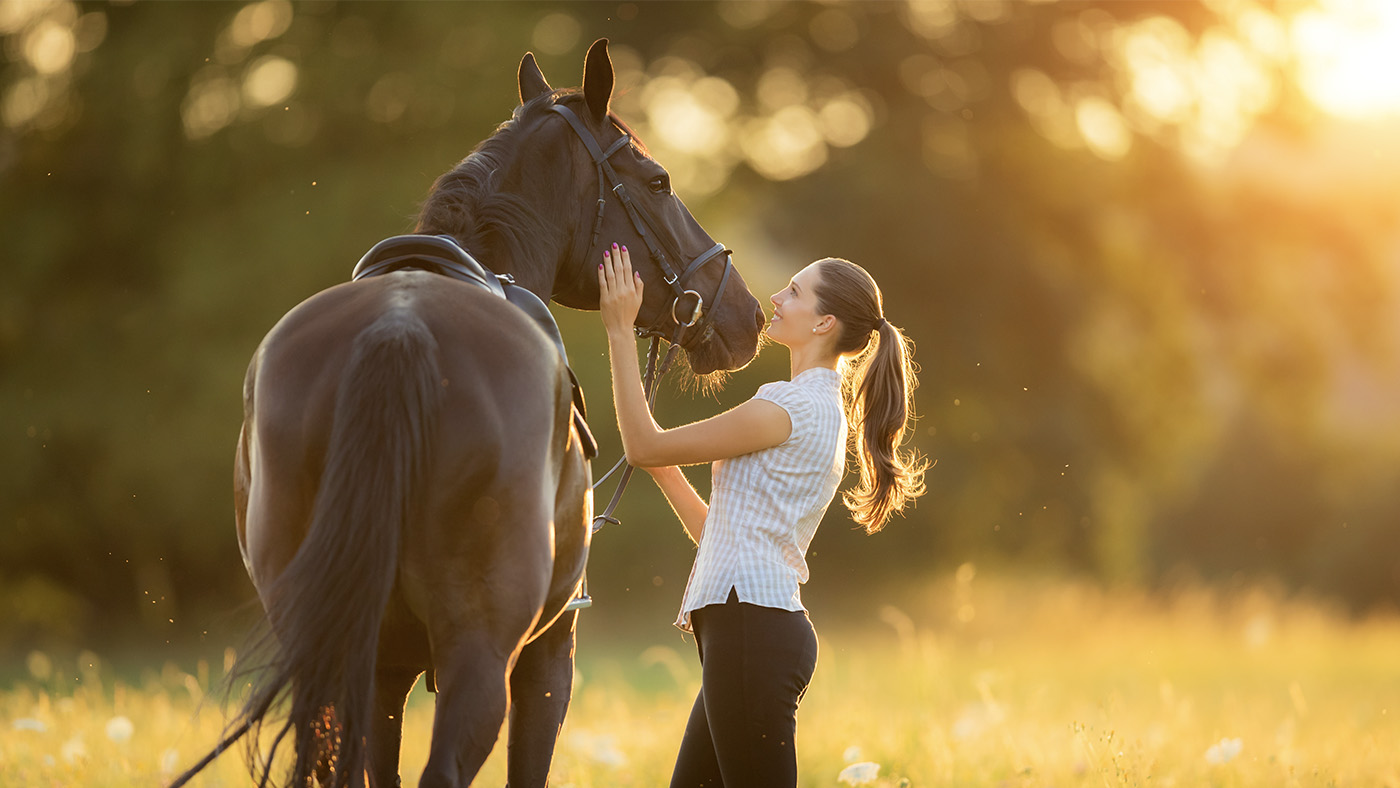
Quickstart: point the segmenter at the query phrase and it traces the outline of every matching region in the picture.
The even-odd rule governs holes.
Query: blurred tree
[[[1397,162],[1380,130],[1332,122],[1308,59],[1313,33],[1348,19],[1329,3],[1202,2],[576,3],[249,3],[91,5],[0,1],[0,237],[7,239],[0,311],[0,519],[6,534],[0,591],[9,602],[0,640],[197,633],[204,614],[248,595],[230,528],[228,475],[244,367],[259,338],[295,302],[339,280],[372,242],[405,229],[428,184],[509,115],[519,55],[533,48],[556,86],[577,82],[582,50],[598,35],[613,38],[620,114],[637,127],[709,229],[738,249],[738,264],[761,297],[809,259],[836,253],[867,265],[885,287],[888,313],[916,339],[924,371],[915,444],[937,460],[926,499],[876,540],[854,535],[837,507],[814,546],[814,593],[839,597],[861,580],[976,559],[1089,571],[1112,581],[1151,582],[1182,562],[1212,575],[1265,572],[1367,605],[1400,596],[1400,567],[1389,548],[1400,522],[1400,357]],[[592,580],[604,592],[673,597],[688,549],[672,528],[631,527],[598,543]],[[597,320],[561,311],[606,449],[615,449]],[[787,370],[771,351],[714,398],[725,407]],[[673,424],[713,412],[717,402],[667,395],[660,418]],[[643,488],[623,508],[639,521],[669,521],[660,496]]]

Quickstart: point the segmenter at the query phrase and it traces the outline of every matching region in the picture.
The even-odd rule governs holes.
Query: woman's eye
[[[662,194],[668,194],[671,192],[669,176],[659,176],[652,179],[649,183],[650,188],[653,193]]]

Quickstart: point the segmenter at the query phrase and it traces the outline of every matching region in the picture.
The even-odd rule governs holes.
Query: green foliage
[[[925,499],[876,539],[854,534],[838,505],[812,548],[813,596],[836,604],[874,578],[977,559],[1075,569],[1125,583],[1157,583],[1183,566],[1211,576],[1270,575],[1340,596],[1359,607],[1396,601],[1400,571],[1391,546],[1400,517],[1400,348],[1395,161],[1351,156],[1355,142],[1308,105],[1284,61],[1268,67],[1275,100],[1256,107],[1232,92],[1200,97],[1180,119],[1152,121],[1134,101],[1134,74],[1115,43],[1151,33],[1192,58],[1245,28],[1230,3],[796,3],[270,3],[11,6],[37,17],[0,17],[9,64],[0,75],[0,256],[0,523],[6,536],[0,587],[14,613],[0,623],[0,646],[123,637],[194,639],[214,614],[250,597],[231,530],[229,479],[243,371],[261,336],[296,302],[340,280],[373,242],[404,230],[433,178],[467,153],[514,107],[517,58],[533,47],[555,86],[577,83],[583,49],[597,36],[611,36],[620,71],[617,107],[672,169],[702,224],[737,250],[736,263],[761,299],[806,261],[835,253],[866,265],[884,285],[887,313],[915,339],[923,372],[913,445],[936,460]],[[623,507],[624,526],[599,537],[590,578],[596,596],[626,607],[674,605],[690,555],[659,496],[642,482]],[[601,334],[591,314],[560,312],[606,456],[615,450]],[[730,100],[723,143],[673,134],[648,88],[668,80]],[[659,419],[677,424],[743,401],[758,384],[786,374],[781,352],[772,348],[714,398],[666,395]],[[784,160],[763,130],[830,110],[846,123]]]

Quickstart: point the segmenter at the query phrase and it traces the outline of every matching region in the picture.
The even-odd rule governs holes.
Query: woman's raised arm
[[[697,464],[742,455],[781,444],[791,433],[791,423],[787,412],[775,403],[764,400],[750,400],[722,414],[678,428],[664,430],[657,425],[647,407],[641,384],[633,326],[642,301],[643,287],[640,278],[631,270],[629,254],[615,245],[612,253],[606,253],[599,270],[600,305],[607,334],[616,414],[624,449],[630,464],[643,468]]]

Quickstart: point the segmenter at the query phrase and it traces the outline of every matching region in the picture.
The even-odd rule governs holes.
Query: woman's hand
[[[643,299],[644,288],[640,275],[633,271],[630,264],[630,257],[626,248],[613,244],[610,250],[605,250],[603,263],[599,267],[600,309],[605,328],[610,335],[631,334]]]

